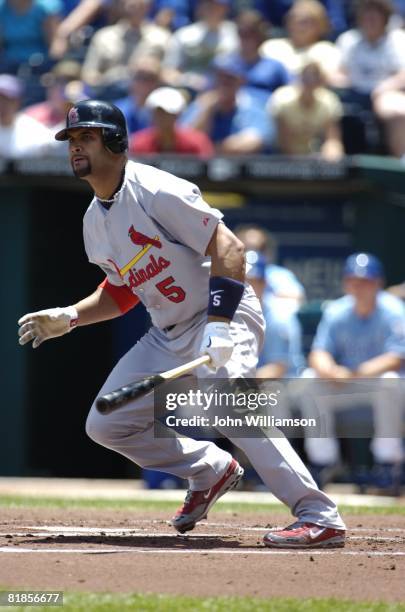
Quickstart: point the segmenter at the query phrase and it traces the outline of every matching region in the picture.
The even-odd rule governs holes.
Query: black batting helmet
[[[86,100],[78,102],[69,111],[66,118],[66,127],[60,131],[55,136],[56,140],[63,141],[69,138],[68,129],[85,127],[94,128],[102,128],[102,136],[105,147],[114,153],[121,153],[126,151],[128,147],[128,141],[125,117],[119,108],[110,103],[98,100]]]

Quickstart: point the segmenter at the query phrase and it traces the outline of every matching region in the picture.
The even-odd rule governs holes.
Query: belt
[[[166,333],[170,331],[175,328],[176,324],[172,324],[174,325],[171,325],[167,327],[163,328],[163,331]]]

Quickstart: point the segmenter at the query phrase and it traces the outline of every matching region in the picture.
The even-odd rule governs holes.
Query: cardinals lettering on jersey
[[[148,263],[145,268],[137,268],[130,269],[128,277],[128,283],[130,288],[138,287],[147,281],[159,274],[161,271],[169,266],[171,262],[163,257],[159,257],[157,261],[153,255],[151,255]]]

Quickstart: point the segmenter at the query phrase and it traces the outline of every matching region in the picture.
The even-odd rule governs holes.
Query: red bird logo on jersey
[[[132,224],[129,229],[128,234],[132,242],[136,245],[143,247],[150,245],[154,246],[159,249],[163,247],[159,239],[153,238],[143,234],[135,229]]]

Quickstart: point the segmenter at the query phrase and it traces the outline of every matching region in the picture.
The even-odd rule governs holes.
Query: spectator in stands
[[[146,20],[146,16],[150,5],[150,0],[120,0],[120,5],[122,12],[122,17],[116,24],[102,28],[95,33],[90,43],[83,65],[82,78],[89,86],[101,88],[96,94],[111,99],[113,95],[112,84],[119,90],[126,91],[128,84],[128,66],[132,64],[135,59],[143,55],[151,55],[161,58],[170,35],[167,31]]]
[[[374,112],[382,124],[383,130],[383,141],[388,154],[398,158],[405,163],[405,70],[402,70],[390,78],[385,79],[384,83],[376,87],[372,94],[372,107]]]
[[[282,32],[287,12],[291,9],[296,0],[234,0],[234,7],[237,13],[248,8],[257,10],[275,29],[277,33]],[[321,0],[327,12],[331,26],[331,35],[333,39],[348,28],[347,13],[347,6],[352,0]],[[397,0],[401,2],[404,0]]]
[[[191,154],[203,157],[210,157],[214,152],[213,144],[205,133],[191,128],[178,126],[177,121],[187,104],[184,95],[174,88],[162,87],[153,91],[146,100],[145,107],[151,111],[153,126],[134,133],[130,139],[129,148],[130,154],[137,155],[163,153]]]
[[[53,132],[49,130],[34,119],[20,112],[21,101],[23,93],[23,89],[21,81],[16,77],[12,75],[2,74],[0,77],[0,156],[9,159],[18,159],[27,156],[45,152],[54,144],[54,137]]]
[[[151,16],[157,25],[172,31],[188,25],[193,21],[194,11],[197,0],[154,0],[152,7]]]
[[[388,23],[393,11],[393,6],[391,0],[359,0],[357,4],[356,18],[357,28],[348,31],[341,35],[336,42],[341,51],[341,61],[339,73],[335,74],[335,86],[347,88],[351,94],[351,98],[366,108],[371,108],[371,95],[379,90],[384,89],[385,85],[405,69],[405,32],[397,29],[388,30]]]
[[[397,100],[392,90],[399,89],[404,82],[405,60],[405,31],[397,28],[391,29],[389,25],[394,9],[391,0],[359,0],[356,6],[356,28],[346,32],[337,39],[336,44],[340,49],[342,58],[340,68],[333,76],[334,85],[339,89],[339,95],[344,104],[345,133],[347,137],[346,149],[348,153],[371,152],[381,153],[381,147],[384,140],[381,134],[380,124],[376,119],[377,115],[386,125],[388,150],[400,158],[404,144],[403,112],[396,110]]]
[[[44,72],[48,65],[48,50],[53,41],[60,18],[60,14],[62,6],[60,0],[0,0],[0,71],[17,73],[18,69],[23,65],[40,68]]]
[[[238,45],[238,41],[235,23],[226,19],[230,8],[231,0],[199,0],[196,11],[197,21],[174,32],[168,44],[164,60],[164,81],[175,87],[188,87],[193,93],[201,91],[209,85],[209,73],[211,69],[213,59],[219,55],[236,52]]]
[[[286,312],[296,312],[305,300],[305,292],[304,288],[292,271],[285,267],[276,264],[277,258],[277,245],[275,237],[269,232],[261,226],[253,224],[242,224],[237,226],[234,230],[235,235],[243,242],[247,251],[257,252],[265,258],[266,264],[265,272],[266,290],[264,298],[266,302],[278,301],[278,307]],[[269,308],[272,308],[272,304],[269,304]]]
[[[393,486],[403,458],[402,439],[393,436],[402,430],[403,399],[393,380],[403,372],[405,353],[405,310],[401,301],[382,290],[384,272],[381,262],[374,256],[367,253],[355,253],[347,258],[344,268],[344,297],[331,302],[327,307],[320,321],[309,357],[311,369],[303,374],[307,378],[316,377],[330,381],[345,381],[340,393],[332,393],[330,384],[324,390],[324,395],[319,393],[319,387],[315,390],[317,407],[321,412],[323,431],[328,437],[318,438],[307,437],[305,441],[305,449],[312,464],[315,478],[339,460],[339,448],[334,431],[333,409],[358,406],[364,404],[364,390],[359,400],[359,386],[347,386],[352,380],[391,379],[390,382],[381,383],[378,387],[375,380],[369,390],[367,401],[373,406],[374,436],[371,447],[379,476],[390,477]],[[303,394],[303,410],[308,415],[312,411],[310,391]]]
[[[284,154],[291,155],[318,155],[329,161],[337,161],[343,156],[344,150],[340,126],[340,122],[343,112],[342,106],[338,96],[324,85],[324,78],[319,65],[315,62],[310,61],[301,68],[298,82],[278,89],[270,99],[268,103],[268,112],[277,125],[277,139],[279,151]]]
[[[259,48],[266,38],[269,25],[263,19],[259,12],[255,11],[244,11],[238,15],[236,21],[239,40],[240,51],[234,54],[236,61],[240,63],[245,70],[245,86],[253,93],[262,94],[265,99],[276,89],[289,83],[290,79],[290,75],[284,65],[279,61],[270,57],[266,58],[260,56],[259,52]]]
[[[49,53],[53,60],[60,60],[66,56],[66,54],[73,55],[75,59],[83,60],[88,43],[95,30],[108,25],[110,17],[112,0],[62,0],[64,5],[63,18],[56,29],[55,35],[52,42]]]
[[[259,357],[257,376],[261,378],[272,378],[299,377],[303,370],[305,361],[302,351],[302,331],[297,315],[284,308],[275,300],[265,300],[267,259],[261,252],[251,250],[246,252],[247,269],[246,276],[261,302],[266,323],[266,330],[264,344]]]
[[[260,50],[263,57],[271,57],[282,62],[292,74],[298,74],[304,62],[310,60],[317,61],[329,79],[329,75],[333,75],[338,68],[340,60],[340,51],[332,42],[325,40],[330,28],[328,16],[324,6],[316,0],[296,0],[286,16],[286,24],[287,38],[271,38],[263,43]]]
[[[224,154],[243,154],[258,153],[270,149],[274,140],[275,132],[272,122],[268,120],[264,106],[260,99],[243,89],[245,81],[245,72],[243,66],[231,56],[220,56],[214,60],[215,81],[213,88],[198,95],[188,108],[182,119],[182,124],[190,126],[206,133],[214,143],[217,153]]]
[[[151,92],[162,85],[161,78],[161,64],[160,60],[152,56],[141,56],[134,61],[132,66],[129,67],[129,72],[132,78],[129,88],[129,95],[114,102],[124,114],[127,124],[129,135],[152,125],[150,109],[146,108],[145,101]]]
[[[46,96],[46,100],[42,102],[29,106],[24,109],[24,114],[33,118],[43,125],[49,128],[54,128],[61,123],[65,121],[67,112],[72,104],[82,99],[88,97],[83,84],[80,79],[81,68],[79,63],[68,60],[63,60],[55,65],[50,73],[43,75],[43,81],[45,86]]]

